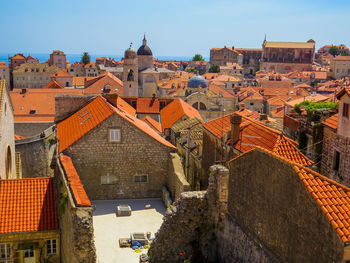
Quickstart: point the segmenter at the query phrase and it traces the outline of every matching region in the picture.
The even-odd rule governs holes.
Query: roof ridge
[[[0,179],[0,181],[11,181],[26,180],[40,180],[47,179],[45,180],[49,179],[53,179],[53,177],[36,177],[34,178],[22,178],[6,179]]]

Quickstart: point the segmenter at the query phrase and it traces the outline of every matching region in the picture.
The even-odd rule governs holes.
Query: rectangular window
[[[47,255],[50,255],[57,254],[57,241],[55,240],[47,240],[46,243],[46,249]]]
[[[336,151],[335,152],[334,157],[333,168],[335,171],[339,171],[340,161],[340,152]]]
[[[109,132],[109,141],[112,142],[120,142],[120,129],[110,129]]]
[[[148,181],[148,176],[146,175],[138,175],[134,176],[134,182],[137,183],[147,183]]]
[[[0,244],[0,259],[9,259],[11,256],[11,249],[10,244]]]
[[[349,104],[345,103],[343,105],[343,115],[342,113],[343,117],[349,118]]]
[[[114,175],[104,175],[102,176],[101,177],[101,185],[105,185],[116,184],[116,176]]]

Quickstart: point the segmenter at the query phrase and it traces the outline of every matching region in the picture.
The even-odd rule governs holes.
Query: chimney
[[[260,120],[268,120],[268,118],[267,114],[265,114],[261,113],[259,117]]]
[[[103,94],[103,97],[111,104],[115,107],[119,107],[117,106],[118,94],[114,93],[109,93],[107,94]]]
[[[27,90],[25,89],[27,88],[22,88],[21,93],[21,94],[25,94]]]
[[[233,113],[230,117],[231,129],[231,146],[236,143],[239,139],[240,129],[240,125],[242,121],[242,117],[238,114],[237,113]]]

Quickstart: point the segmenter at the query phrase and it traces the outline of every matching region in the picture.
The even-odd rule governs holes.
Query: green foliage
[[[68,202],[68,195],[67,191],[65,191],[61,193],[59,197],[59,211],[61,215],[64,214],[66,206],[67,206]]]
[[[318,119],[320,117],[320,113],[319,115],[318,111],[335,109],[338,107],[338,103],[332,102],[327,102],[329,101],[323,102],[318,102],[304,101],[299,104],[294,105],[294,110],[299,114],[301,114],[302,110],[301,108],[303,108],[306,110],[309,120],[312,120],[317,121],[317,117]]]
[[[220,69],[218,65],[214,65],[209,68],[209,73],[217,73],[221,70]]]
[[[299,145],[298,147],[305,155],[308,139],[308,138],[306,134],[306,131],[305,130],[301,130],[298,135],[298,141]]]
[[[329,49],[329,53],[334,56],[338,55],[339,53],[338,47],[337,46],[333,46]]]
[[[199,54],[195,54],[193,58],[192,57],[192,61],[204,61],[204,60],[203,56]]]
[[[89,56],[88,52],[84,52],[81,58],[81,62],[85,65],[89,63],[90,63],[90,54]]]
[[[295,104],[294,107],[295,112],[299,114],[300,116],[302,112],[301,110],[300,105],[300,104]]]
[[[191,67],[187,67],[186,70],[188,72],[192,72],[196,74],[197,74],[197,70],[196,69]]]

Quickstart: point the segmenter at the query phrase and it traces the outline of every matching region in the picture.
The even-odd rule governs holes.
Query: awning
[[[23,243],[18,245],[18,247],[17,251],[22,251],[30,249],[34,249],[33,250],[38,248],[39,244],[38,242],[34,243]]]

